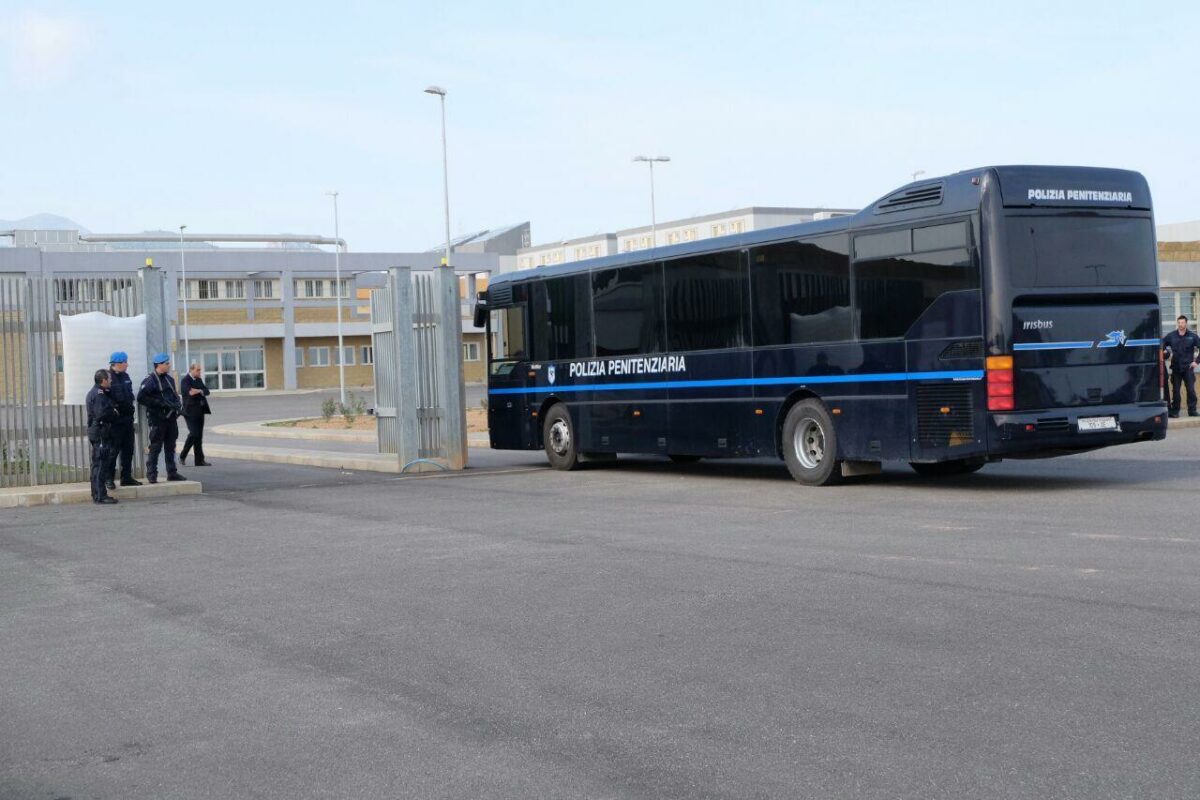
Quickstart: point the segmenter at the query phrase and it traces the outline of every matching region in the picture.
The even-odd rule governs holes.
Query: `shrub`
[[[338,403],[332,398],[327,398],[322,402],[321,409],[322,416],[325,422],[329,422],[336,411],[338,407]]]

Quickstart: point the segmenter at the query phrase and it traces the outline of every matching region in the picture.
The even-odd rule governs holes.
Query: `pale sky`
[[[1083,164],[1137,169],[1149,178],[1160,223],[1200,219],[1196,47],[1200,37],[1200,4],[1177,2],[668,2],[650,3],[400,2],[31,2],[0,0],[0,220],[47,212],[68,216],[99,233],[188,226],[192,231],[333,233],[329,189],[340,190],[341,231],[353,250],[424,250],[444,239],[438,99],[421,91],[430,83],[446,86],[453,232],[457,233],[530,220],[535,243],[649,223],[647,168],[629,161],[636,154],[666,154],[673,160],[655,171],[659,220],[755,205],[862,207],[905,182],[916,169],[932,176],[997,163]]]

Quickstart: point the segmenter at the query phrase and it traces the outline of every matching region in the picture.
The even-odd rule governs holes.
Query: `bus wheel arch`
[[[580,456],[576,431],[570,412],[565,403],[559,401],[551,403],[548,398],[544,412],[540,413],[543,448],[552,467],[559,470],[574,470],[580,466]]]
[[[785,422],[790,411],[796,404],[804,400],[811,399],[822,402],[819,396],[807,389],[801,389],[792,392],[784,401],[779,410],[775,423],[775,449],[777,457],[784,458],[783,435]]]
[[[782,425],[781,446],[784,460],[792,477],[798,482],[810,486],[825,486],[840,483],[843,476],[842,463],[838,455],[839,444],[833,417],[823,402],[817,396],[799,397],[788,409]]]
[[[548,412],[554,405],[562,403],[565,405],[560,397],[554,395],[550,395],[542,401],[536,412],[535,418],[538,422],[536,428],[539,440],[538,445],[544,447],[545,444],[543,436],[544,429],[543,422]]]

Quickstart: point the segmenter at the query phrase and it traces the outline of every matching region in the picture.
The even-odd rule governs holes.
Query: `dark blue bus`
[[[919,474],[965,474],[1000,459],[1046,457],[1166,436],[1166,408],[1161,396],[1156,248],[1149,189],[1141,174],[1114,169],[1012,166],[977,169],[908,185],[850,216],[502,275],[494,279],[476,309],[475,325],[489,328],[489,440],[495,449],[544,449],[553,467],[571,470],[584,460],[612,460],[620,453],[660,454],[681,462],[711,457],[779,457],[799,483],[825,486],[849,475],[877,473],[883,461],[908,462]]]

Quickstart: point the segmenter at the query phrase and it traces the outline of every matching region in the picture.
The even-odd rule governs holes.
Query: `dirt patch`
[[[364,415],[355,419],[353,426],[347,426],[345,420],[339,416],[333,416],[327,421],[322,417],[290,420],[268,423],[268,427],[282,427],[325,430],[341,430],[374,431],[376,427],[376,417],[369,415]],[[471,408],[466,411],[468,432],[474,433],[487,432],[487,417],[486,410],[479,408]]]

